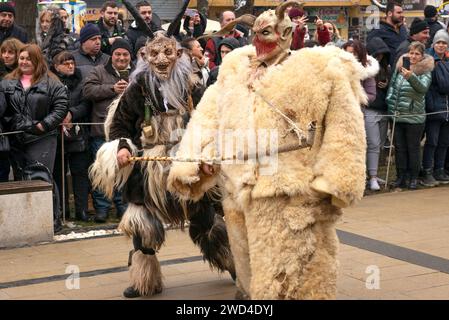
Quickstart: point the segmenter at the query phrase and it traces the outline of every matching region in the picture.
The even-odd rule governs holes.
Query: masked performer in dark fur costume
[[[126,91],[111,105],[105,126],[106,136],[109,141],[101,147],[90,173],[94,188],[98,187],[111,197],[114,186],[122,189],[124,200],[129,204],[119,226],[124,233],[133,239],[134,249],[130,254],[130,268],[131,286],[124,291],[125,298],[158,293],[162,290],[162,283],[160,266],[155,254],[159,250],[165,239],[164,224],[183,226],[186,220],[190,221],[189,233],[193,241],[199,245],[204,257],[212,267],[221,271],[229,271],[234,279],[235,274],[233,261],[220,205],[206,196],[197,203],[181,203],[166,191],[166,179],[170,162],[144,162],[129,163],[129,157],[141,154],[145,156],[166,156],[175,154],[174,146],[181,138],[180,133],[186,126],[194,107],[201,97],[204,88],[196,86],[191,80],[193,75],[190,60],[172,36],[188,3],[186,0],[183,10],[172,23],[167,32],[159,31],[153,35],[148,29],[149,39],[146,46],[147,59],[139,64]],[[123,1],[132,12],[127,1]]]

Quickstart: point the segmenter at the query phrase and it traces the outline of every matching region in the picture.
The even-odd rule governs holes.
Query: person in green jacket
[[[425,46],[419,42],[412,42],[409,47],[409,51],[398,59],[397,65],[391,80],[386,99],[389,113],[396,115],[396,120],[394,134],[394,140],[396,163],[397,177],[394,187],[417,189],[417,180],[420,168],[420,143],[425,125],[425,96],[431,83],[431,73],[434,67],[434,59],[429,55],[425,54]],[[410,59],[410,66],[409,70],[403,67],[404,56]]]

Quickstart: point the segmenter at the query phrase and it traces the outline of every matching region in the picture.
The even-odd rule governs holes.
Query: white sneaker
[[[370,178],[370,183],[369,181],[370,186],[370,190],[375,191],[379,191],[380,189],[380,188],[377,178]]]

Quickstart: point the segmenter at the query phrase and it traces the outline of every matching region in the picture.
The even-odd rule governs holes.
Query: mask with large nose
[[[257,58],[260,61],[270,65],[277,62],[278,60],[289,52],[292,39],[292,24],[290,18],[285,13],[285,9],[280,11],[279,7],[276,11],[270,10],[264,12],[255,20],[253,28],[254,33],[253,44],[256,48]]]
[[[173,69],[177,60],[182,54],[182,49],[178,49],[174,38],[169,38],[158,31],[155,35],[154,39],[149,42],[146,47],[147,55],[147,59],[150,67],[157,77],[162,80],[168,80],[170,77]]]

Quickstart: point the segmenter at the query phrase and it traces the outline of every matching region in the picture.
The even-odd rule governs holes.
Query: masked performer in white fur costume
[[[365,184],[365,158],[366,146],[364,124],[361,105],[366,103],[366,97],[360,81],[369,76],[363,67],[352,55],[336,47],[315,48],[289,52],[292,28],[284,9],[294,3],[290,1],[280,5],[276,10],[268,10],[258,17],[242,16],[232,24],[245,22],[252,24],[254,33],[253,45],[237,49],[227,55],[221,66],[217,83],[207,89],[189,123],[176,156],[180,158],[210,159],[193,163],[174,162],[168,178],[168,188],[184,199],[198,200],[212,187],[219,184],[224,196],[223,205],[226,223],[237,275],[238,295],[254,299],[332,299],[336,297],[337,257],[338,242],[335,225],[344,208],[362,198]],[[277,170],[269,172],[276,156],[267,161],[262,157],[255,159],[248,150],[267,143],[259,132],[277,131],[278,145],[274,149],[288,151],[277,154]],[[221,150],[221,146],[238,145],[244,136],[243,148],[234,151],[240,160],[251,158],[243,163],[229,161],[217,165],[217,158],[226,159],[231,155]],[[316,128],[314,139],[308,128]],[[283,147],[296,144],[296,149]],[[230,29],[234,25],[227,25],[224,30]],[[298,147],[311,144],[309,148]]]
[[[194,106],[199,100],[204,90],[191,82],[192,70],[190,60],[172,36],[188,4],[187,0],[183,8],[166,33],[161,31],[154,34],[147,28],[149,39],[146,46],[147,60],[138,65],[129,86],[122,96],[111,105],[105,125],[106,136],[110,142],[104,144],[99,151],[90,172],[94,187],[99,187],[107,195],[112,196],[113,187],[123,188],[123,197],[129,204],[119,226],[122,231],[133,239],[134,249],[130,254],[130,270],[131,286],[124,291],[125,298],[158,293],[162,290],[162,283],[160,266],[155,254],[159,250],[165,239],[164,223],[183,226],[186,220],[190,221],[189,233],[193,241],[199,245],[204,257],[212,267],[222,271],[228,270],[235,279],[235,272],[226,231],[221,205],[206,196],[196,203],[181,203],[166,191],[166,182],[169,162],[155,162],[129,163],[129,157],[138,155],[138,150],[143,149],[143,156],[169,156],[173,147],[180,139],[180,131],[185,128]],[[127,1],[123,1],[138,20],[140,16]]]

